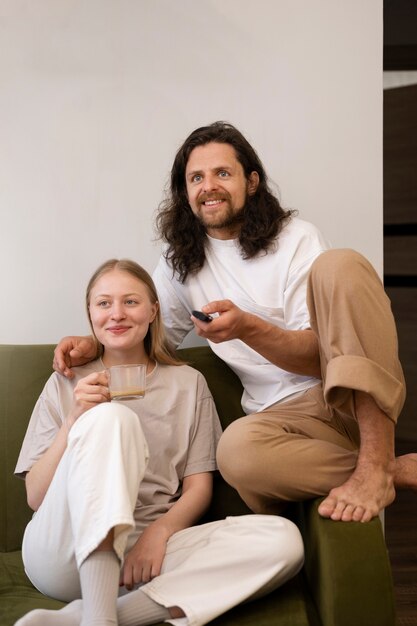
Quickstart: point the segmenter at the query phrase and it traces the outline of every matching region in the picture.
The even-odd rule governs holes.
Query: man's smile
[[[198,201],[200,205],[209,208],[215,208],[219,206],[223,203],[229,201],[229,195],[225,192],[221,194],[217,193],[212,193],[208,194],[206,193],[202,193]]]
[[[222,203],[224,201],[220,199],[215,199],[217,200],[208,200],[203,202],[204,205],[207,206],[215,206]]]

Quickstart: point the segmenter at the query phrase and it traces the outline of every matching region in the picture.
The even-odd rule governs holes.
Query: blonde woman
[[[202,625],[244,600],[266,593],[296,574],[303,564],[303,546],[298,529],[285,518],[263,515],[250,515],[194,526],[210,504],[216,447],[221,431],[213,400],[202,374],[177,360],[165,340],[155,286],[147,272],[131,260],[109,260],[97,269],[88,284],[86,298],[88,315],[100,357],[75,369],[71,380],[54,373],[48,381],[32,414],[15,473],[25,478],[28,502],[35,513],[24,534],[23,555],[26,571],[33,584],[44,594],[70,603],[60,611],[34,610],[19,620],[16,625],[136,626],[183,618],[185,624]],[[107,367],[132,363],[147,364],[146,393],[143,399],[122,402],[109,402]]]

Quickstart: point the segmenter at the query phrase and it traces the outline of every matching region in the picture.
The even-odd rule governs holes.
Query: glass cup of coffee
[[[143,398],[145,393],[146,369],[146,364],[129,364],[125,365],[111,366],[108,371],[109,373],[109,388],[111,400],[129,400]]]

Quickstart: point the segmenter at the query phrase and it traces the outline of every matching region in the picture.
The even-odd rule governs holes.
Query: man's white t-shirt
[[[267,252],[248,260],[242,258],[237,240],[221,240],[207,237],[205,262],[202,270],[188,276],[184,284],[180,283],[166,259],[162,256],[153,275],[159,296],[162,313],[169,338],[177,346],[194,326],[190,318],[191,310],[198,309],[211,301],[229,299],[240,308],[284,329],[293,330],[305,329],[310,327],[306,298],[307,278],[313,261],[330,246],[315,226],[297,218],[291,218],[278,236],[275,246]],[[307,389],[318,383],[317,379],[287,372],[272,364],[240,340],[232,340],[216,344],[209,342],[213,351],[229,365],[239,377],[244,387],[242,406],[245,413],[257,412],[296,393]]]

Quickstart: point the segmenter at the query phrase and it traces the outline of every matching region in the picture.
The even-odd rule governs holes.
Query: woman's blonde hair
[[[158,303],[158,295],[153,280],[147,271],[134,261],[127,259],[110,259],[102,264],[94,273],[90,279],[86,291],[86,305],[88,317],[97,346],[97,357],[103,354],[104,347],[98,340],[94,332],[89,309],[90,305],[91,292],[98,279],[108,272],[115,270],[126,272],[136,278],[145,285],[152,305]],[[174,365],[183,365],[184,363],[175,356],[175,352],[173,348],[169,343],[166,337],[159,306],[158,306],[154,320],[150,323],[148,331],[144,339],[144,344],[145,350],[149,358],[163,364]]]

